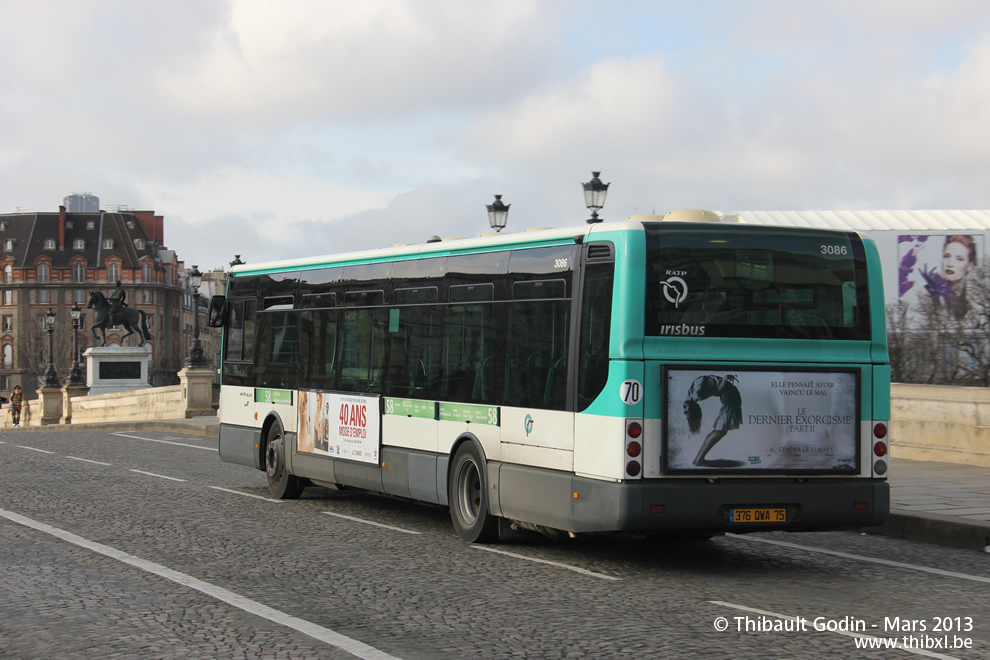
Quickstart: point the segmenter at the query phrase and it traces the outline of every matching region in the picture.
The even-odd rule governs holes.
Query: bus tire
[[[301,479],[288,473],[285,457],[286,455],[284,435],[280,422],[276,421],[271,426],[267,435],[264,453],[266,475],[269,489],[272,496],[278,499],[297,499],[305,488]]]
[[[452,521],[456,532],[461,539],[470,543],[486,543],[498,541],[498,518],[489,513],[489,508],[486,467],[482,452],[475,443],[469,441],[460,446],[454,456],[449,474],[448,485],[448,500]]]

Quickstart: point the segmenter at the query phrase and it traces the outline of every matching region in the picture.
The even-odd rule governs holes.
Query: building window
[[[85,249],[85,240],[81,238],[78,238],[73,240],[73,249],[81,250]]]
[[[143,267],[142,277],[144,282],[151,282],[151,266],[148,264],[144,264]]]
[[[72,282],[78,283],[85,282],[86,276],[85,270],[85,266],[82,262],[78,262],[72,265]]]
[[[50,269],[48,263],[42,263],[38,265],[36,270],[37,274],[37,279],[38,283],[49,283],[50,279]]]
[[[73,291],[73,302],[77,304],[84,304],[88,302],[86,295],[86,290],[77,289]]]
[[[37,292],[37,302],[40,304],[50,304],[50,291],[47,289],[39,289]]]
[[[0,231],[5,231],[7,226],[6,222],[0,222]]]
[[[108,281],[113,283],[119,280],[119,265],[115,263],[109,263],[107,266],[107,273]]]
[[[4,242],[4,246],[5,250],[10,251],[14,250],[15,243],[16,243],[14,239],[6,239]]]
[[[103,245],[104,249],[113,249],[114,245],[113,239],[111,238],[107,238],[106,240],[105,238]]]
[[[2,350],[2,363],[4,368],[13,368],[13,350],[11,344],[4,344]]]
[[[140,250],[144,250],[145,248],[145,243],[143,239],[135,239],[134,242],[136,249]]]
[[[8,290],[3,290],[2,303],[4,305],[9,305],[13,304],[12,301],[12,291]]]
[[[91,221],[87,221],[86,226],[86,230],[91,230],[95,229],[95,221],[89,220]]]
[[[13,329],[13,316],[9,315],[4,315],[2,318],[2,331],[7,332],[11,332]]]
[[[8,375],[0,376],[0,391],[8,392],[11,388],[10,387],[11,377]]]
[[[9,263],[4,266],[4,283],[12,283],[13,280],[12,275],[12,267]]]
[[[50,239],[45,239],[44,244],[44,250],[54,250],[56,246],[55,239],[48,238]]]
[[[68,220],[66,220],[65,223],[65,228],[68,229],[72,229],[73,227],[74,226],[72,221]]]
[[[149,290],[142,290],[143,298],[143,304],[153,304],[153,292]]]

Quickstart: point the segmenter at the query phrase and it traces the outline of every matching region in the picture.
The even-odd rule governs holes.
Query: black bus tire
[[[284,434],[280,423],[276,421],[271,426],[267,435],[264,453],[266,474],[269,489],[272,496],[278,499],[297,499],[301,494],[304,488],[304,482],[295,476],[288,473],[285,457],[286,453]]]
[[[498,518],[490,514],[489,509],[486,466],[482,453],[475,443],[469,441],[461,445],[455,454],[451,464],[448,482],[448,501],[452,521],[456,532],[461,539],[470,543],[490,543],[498,540]]]

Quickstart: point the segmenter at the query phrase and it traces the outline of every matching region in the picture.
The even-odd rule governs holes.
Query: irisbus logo
[[[534,420],[531,415],[527,414],[524,420],[524,427],[527,437],[529,436],[532,431],[534,424]]]

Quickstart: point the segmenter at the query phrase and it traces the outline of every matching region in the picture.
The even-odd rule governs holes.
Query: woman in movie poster
[[[899,296],[902,303],[910,300],[912,296],[921,295],[922,289],[937,308],[946,307],[958,321],[964,318],[969,308],[966,298],[966,286],[968,278],[978,265],[977,237],[959,234],[943,236],[933,235],[899,236]]]

